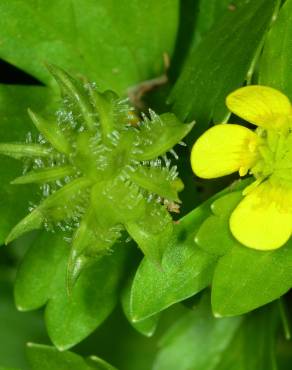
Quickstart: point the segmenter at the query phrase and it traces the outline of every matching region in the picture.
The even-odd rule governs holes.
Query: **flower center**
[[[258,181],[262,181],[268,178],[273,182],[282,186],[287,186],[292,188],[292,132],[288,131],[263,130],[259,127],[256,131],[261,140],[258,146],[259,158],[256,163],[251,169],[250,171]]]

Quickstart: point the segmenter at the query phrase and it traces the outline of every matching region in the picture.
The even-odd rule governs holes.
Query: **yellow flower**
[[[236,124],[218,124],[206,131],[194,144],[191,155],[191,162],[194,173],[200,177],[208,179],[219,177],[238,171],[241,177],[249,173],[254,176],[255,181],[243,191],[244,198],[234,210],[230,218],[230,229],[235,238],[245,246],[260,250],[272,250],[280,247],[288,241],[292,232],[292,111],[290,101],[284,94],[270,87],[255,85],[241,88],[228,95],[226,102],[227,106],[232,113],[257,126],[255,131]]]

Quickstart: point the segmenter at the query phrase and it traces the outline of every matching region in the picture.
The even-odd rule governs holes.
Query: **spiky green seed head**
[[[64,103],[53,119],[48,120],[29,110],[32,121],[41,135],[41,140],[37,143],[16,144],[0,143],[0,153],[20,159],[30,160],[29,170],[20,177],[14,180],[13,184],[39,183],[45,196],[37,207],[14,227],[7,238],[7,243],[28,231],[44,227],[48,228],[58,226],[71,235],[72,239],[71,255],[68,265],[68,285],[72,285],[83,268],[108,251],[121,236],[122,231],[127,231],[137,243],[147,257],[156,262],[160,261],[165,243],[172,231],[172,220],[165,205],[179,203],[178,192],[184,187],[175,169],[166,153],[191,130],[193,124],[182,124],[171,112],[157,116],[153,111],[139,119],[126,99],[121,99],[112,91],[99,92],[94,84],[82,85],[57,66],[49,66],[50,71],[60,86]]]

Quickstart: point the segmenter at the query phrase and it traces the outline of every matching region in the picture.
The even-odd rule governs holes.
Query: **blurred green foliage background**
[[[28,106],[44,113],[55,111],[60,99],[57,85],[44,66],[45,62],[57,64],[76,77],[95,82],[101,90],[112,89],[123,97],[129,96],[139,109],[146,112],[149,106],[159,114],[171,110],[184,122],[196,121],[196,125],[186,139],[187,147],[175,147],[179,157],[177,165],[185,186],[181,196],[181,212],[175,219],[188,215],[176,230],[164,259],[164,269],[160,270],[144,258],[133,243],[127,243],[129,257],[115,297],[117,304],[106,320],[92,329],[87,321],[88,310],[80,308],[70,324],[84,340],[68,345],[76,355],[69,352],[60,352],[53,346],[46,327],[50,326],[50,337],[54,339],[63,320],[62,306],[57,313],[58,319],[44,322],[44,309],[30,310],[41,306],[36,285],[42,280],[54,278],[43,272],[52,262],[36,254],[29,262],[26,253],[39,243],[39,232],[33,232],[4,247],[4,241],[11,228],[25,215],[30,204],[38,201],[37,190],[31,186],[13,187],[8,183],[22,172],[19,162],[1,156],[0,163],[0,262],[0,370],[88,370],[93,369],[152,370],[291,370],[292,363],[291,333],[289,323],[291,318],[292,252],[291,239],[280,253],[260,259],[258,253],[246,251],[242,246],[235,245],[228,232],[226,221],[240,185],[219,204],[222,219],[211,214],[210,205],[226,192],[200,205],[233,181],[234,177],[204,182],[192,174],[189,162],[190,148],[195,139],[213,123],[235,121],[235,117],[230,117],[224,102],[228,93],[244,84],[259,83],[275,87],[292,99],[292,0],[143,0],[0,0],[0,141],[21,142],[32,128],[26,110]],[[208,228],[200,246],[195,246],[194,237],[207,218],[212,223],[213,239],[208,234]],[[214,319],[210,302],[211,285],[212,299],[216,296],[218,307],[225,307],[227,317]],[[14,286],[18,268],[23,260],[27,264],[23,286],[17,291]],[[235,254],[231,256],[208,250],[225,242]],[[85,299],[87,303],[103,281],[93,281]],[[27,299],[27,312],[17,311],[14,298],[21,300]],[[57,334],[65,343],[71,332],[65,330]],[[48,237],[47,248],[51,246],[52,237]],[[77,320],[84,317],[84,328]],[[143,320],[135,324],[133,316]],[[26,343],[39,343],[45,346],[31,345]],[[212,282],[215,269],[217,274]]]

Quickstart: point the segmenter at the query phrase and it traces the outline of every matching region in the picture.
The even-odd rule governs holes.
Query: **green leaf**
[[[1,117],[0,126],[0,133],[1,141],[11,141],[18,142],[24,140],[29,131],[34,135],[34,131],[27,113],[27,107],[30,106],[39,110],[44,109],[45,105],[49,107],[51,100],[50,92],[45,87],[32,87],[8,86],[0,85],[0,113]],[[22,185],[21,188],[15,186],[11,186],[10,182],[16,178],[22,172],[22,164],[14,159],[0,156],[0,176],[1,180],[0,195],[0,241],[2,245],[5,238],[11,229],[27,212],[29,205],[29,201],[33,203],[37,201],[36,188],[31,185]]]
[[[173,235],[164,253],[161,266],[158,266],[145,259],[141,263],[137,271],[133,282],[131,294],[131,305],[132,319],[135,321],[141,320],[151,316],[163,310],[173,304],[189,297],[195,294],[204,288],[210,283],[212,272],[214,265],[214,258],[210,256],[195,246],[193,241],[196,230],[209,213],[209,203],[207,203],[191,212],[191,213],[180,221],[178,225],[175,225]]]
[[[181,69],[181,67],[187,58],[187,57],[198,45],[204,38],[213,25],[226,14],[237,10],[245,1],[246,0],[233,0],[232,2],[229,0],[186,0],[181,2],[180,13],[180,24],[175,51],[170,69],[170,76],[177,78],[178,73]]]
[[[214,201],[211,206],[214,215],[207,218],[202,224],[195,238],[196,243],[205,251],[217,256],[221,256],[216,266],[212,284],[212,301],[213,311],[216,316],[226,316],[237,315],[248,312],[267,303],[278,298],[292,287],[292,277],[291,273],[292,257],[291,240],[282,248],[272,251],[259,251],[245,247],[238,242],[232,235],[229,228],[229,219],[232,212],[242,197],[242,192],[236,191],[225,195]],[[251,181],[247,179],[244,184],[246,185]]]
[[[291,239],[286,245],[274,251],[257,251],[240,245],[235,241],[234,247],[224,256],[220,259],[216,267],[212,284],[212,303],[213,311],[216,316],[229,316],[243,314],[272,301],[278,298],[288,291],[292,286],[292,276],[291,272],[292,264],[292,243]]]
[[[81,275],[75,285],[70,295],[66,290],[66,270],[67,266],[66,262],[59,265],[55,273],[55,281],[50,294],[50,298],[46,308],[46,322],[49,335],[52,341],[58,349],[63,350],[67,349],[79,342],[91,333],[96,327],[100,325],[111,312],[116,304],[120,282],[123,272],[125,257],[125,251],[120,245],[112,255],[104,257],[86,269]]]
[[[211,208],[213,215],[207,218],[202,224],[195,238],[195,241],[198,246],[207,252],[213,254],[220,256],[224,255],[231,248],[232,248],[235,242],[234,238],[231,233],[229,227],[229,219],[232,212],[242,198],[242,191],[227,194],[220,198],[215,200],[211,205]]]
[[[46,341],[48,340],[42,318],[40,312],[35,312],[21,313],[16,310],[13,300],[13,285],[2,281],[3,274],[1,274],[0,280],[0,294],[1,298],[0,307],[0,325],[1,329],[0,334],[0,362],[3,367],[12,368],[19,368],[25,370],[27,369],[24,349],[26,343],[30,340],[35,340]],[[2,273],[4,265],[2,258],[1,261],[1,267]]]
[[[278,327],[278,311],[277,304],[264,307],[261,309],[247,315],[243,318],[242,323],[237,332],[232,342],[221,357],[220,362],[216,368],[216,370],[277,370],[278,368],[276,361],[275,351],[276,345],[275,341]]]
[[[277,305],[269,306],[245,316],[246,317],[238,317],[219,319],[215,319],[211,314],[210,309],[207,304],[205,296],[197,310],[187,312],[178,322],[174,323],[162,339],[160,345],[161,346],[154,364],[153,370],[263,370],[277,370],[275,359],[275,337],[278,321],[278,316]]]
[[[211,283],[215,261],[214,257],[210,256],[194,245],[192,233],[187,240],[178,241],[183,237],[186,230],[181,229],[181,233],[177,234],[177,241],[174,243],[170,242],[170,248],[165,252],[161,268],[144,259],[139,268],[136,274],[131,293],[131,308],[133,320],[138,321],[145,319],[165,309],[175,303],[185,299],[199,292]],[[201,222],[204,216],[197,213],[196,218],[193,218],[194,224]]]
[[[112,255],[104,257],[86,270],[79,279],[69,296],[66,289],[67,269],[67,263],[70,250],[69,245],[57,234],[51,234],[44,232],[37,237],[24,259],[18,271],[15,287],[15,298],[18,308],[22,310],[31,310],[42,306],[48,301],[46,312],[47,327],[51,339],[58,348],[66,349],[80,341],[88,335],[110,314],[116,303],[118,296],[118,290],[125,260],[125,251],[121,246]]]
[[[217,21],[199,45],[189,56],[182,73],[171,94],[169,100],[173,105],[173,110],[182,119],[195,119],[198,123],[197,134],[206,128],[211,118],[220,122],[226,116],[227,110],[224,103],[226,95],[239,86],[244,82],[254,57],[270,22],[275,8],[276,0],[259,0],[246,3],[234,12],[230,12]]]
[[[86,359],[86,360],[89,365],[93,365],[93,368],[99,370],[117,370],[117,369],[102,359],[96,356],[91,356]]]
[[[31,366],[31,370],[78,370],[114,370],[116,369],[106,362],[96,357],[91,357],[87,359],[82,358],[81,356],[69,351],[60,352],[53,347],[37,344],[29,343],[27,349],[27,355],[29,362]]]
[[[292,0],[287,0],[281,9],[276,20],[268,34],[265,44],[260,64],[259,75],[259,83],[265,85],[271,86],[282,91],[292,100],[292,85],[291,70],[292,50],[291,46],[292,32],[291,24],[292,18]]]
[[[230,0],[220,0],[222,1],[214,0],[199,0],[198,12],[195,27],[191,48],[190,52],[196,48],[198,44],[202,41],[214,24],[219,19],[220,19],[228,13],[237,11],[239,7],[243,4],[245,0],[236,0],[231,3]]]
[[[161,348],[154,363],[153,370],[215,370],[219,359],[223,352],[230,344],[236,331],[240,325],[242,319],[240,317],[234,318],[216,319],[212,317],[209,302],[209,297],[207,294],[200,304],[197,310],[190,310],[175,323],[168,331],[162,339],[160,344]]]
[[[52,288],[55,278],[56,268],[61,262],[66,264],[66,259],[68,254],[69,246],[63,239],[62,235],[49,233],[44,230],[37,235],[25,256],[17,272],[14,290],[15,302],[18,309],[22,311],[32,310],[43,306],[48,300],[52,292]]]
[[[120,93],[125,94],[126,88],[139,82],[161,74],[163,69],[163,53],[171,54],[174,46],[178,21],[178,0],[165,0],[161,1],[147,0],[142,2],[135,0],[130,2],[125,0],[117,1],[102,0],[97,2],[92,0],[76,1],[66,0],[61,3],[57,0],[53,0],[48,3],[39,2],[36,7],[35,1],[3,0],[0,5],[1,21],[0,20],[1,36],[0,57],[15,65],[47,83],[51,78],[43,66],[44,61],[57,64],[75,74],[79,73],[96,82],[102,90],[110,88]]]
[[[144,335],[148,337],[150,337],[155,333],[159,320],[159,315],[154,315],[144,320],[138,321],[137,322],[133,321],[132,317],[130,301],[131,295],[131,288],[133,279],[131,277],[126,283],[123,289],[122,293],[121,300],[123,311],[128,320],[133,327],[139,332]]]
[[[217,257],[205,252],[195,244],[194,239],[202,223],[210,214],[210,205],[216,199],[231,191],[237,191],[246,185],[246,181],[240,181],[214,196],[184,217],[175,225],[172,235],[166,246],[161,265],[162,266],[158,266],[145,259],[141,263],[136,273],[133,283],[131,294],[131,305],[132,319],[136,321],[144,319],[153,315],[161,311],[175,303],[185,299],[197,293],[210,284]]]

